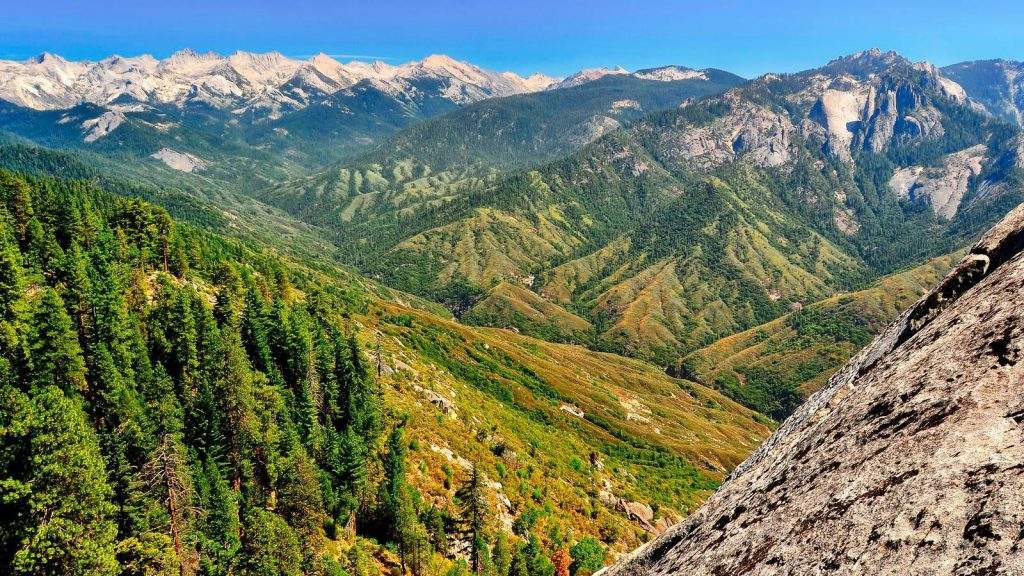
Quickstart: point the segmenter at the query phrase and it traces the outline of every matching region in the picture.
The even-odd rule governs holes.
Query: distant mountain
[[[246,175],[219,152],[226,148],[251,159],[264,156],[260,176],[273,179],[326,165],[365,152],[386,137],[414,124],[464,106],[493,98],[544,91],[561,86],[577,86],[608,75],[603,69],[576,73],[564,84],[540,73],[525,77],[509,72],[493,72],[440,54],[397,66],[379,62],[340,62],[322,53],[303,61],[275,53],[237,52],[229,56],[183,50],[161,60],[148,55],[133,57],[111,56],[98,61],[70,61],[48,52],[26,61],[0,61],[0,127],[45,146],[84,149],[130,157],[142,163],[191,156],[196,161],[164,163],[173,169],[186,165],[190,171],[231,174],[221,182],[227,185]],[[576,147],[619,124],[622,120],[665,104],[624,98],[597,110],[563,101],[548,114],[553,130],[567,123],[552,117],[553,113],[588,114],[589,123],[567,122],[579,126],[578,134],[569,135]],[[691,89],[689,95],[700,95],[736,82],[738,78],[716,70],[699,71],[672,66],[633,73],[617,69],[612,75],[628,80],[705,83],[708,90]],[[551,134],[542,132],[533,137],[542,147]],[[540,106],[556,101],[557,97],[537,102]]]
[[[380,62],[351,62],[344,64],[322,53],[307,60],[292,59],[275,52],[260,54],[239,51],[227,57],[212,53],[199,54],[191,50],[182,50],[163,60],[147,55],[132,57],[111,56],[96,62],[67,60],[48,52],[26,61],[0,61],[0,99],[38,110],[64,109],[87,103],[105,106],[132,102],[183,106],[202,104],[239,113],[259,109],[271,117],[281,114],[281,109],[297,109],[363,81],[368,81],[392,93],[408,94],[423,79],[435,80],[439,94],[453,102],[466,103],[486,98],[544,89],[556,80],[540,75],[523,78],[511,72],[496,73],[441,55],[432,55],[421,61],[395,66]]]
[[[671,65],[663,67],[644,69],[631,72],[621,67],[610,68],[606,67],[581,70],[559,81],[552,83],[546,88],[550,90],[577,86],[610,76],[629,76],[645,80],[672,81],[697,79],[704,80],[710,80],[709,75],[721,74],[721,70],[711,69],[698,70],[680,66]]]
[[[960,86],[931,65],[911,62],[896,53],[870,50],[834,60],[823,67],[795,74],[767,75],[717,95],[692,101],[612,131],[565,159],[508,175],[432,171],[415,162],[344,169],[271,193],[270,201],[339,234],[339,243],[358,267],[406,290],[430,295],[489,323],[578,340],[596,334],[589,344],[667,362],[722,337],[776,318],[799,306],[861,285],[876,277],[956,249],[1020,200],[1021,139],[1017,130],[978,111]],[[545,307],[532,300],[500,302],[518,296],[502,282],[518,283],[567,311],[534,315]],[[618,73],[573,90],[626,77]]]
[[[611,74],[583,83],[561,88],[482,101],[415,125],[382,144],[368,159],[385,165],[400,159],[413,158],[438,170],[476,164],[505,169],[534,165],[563,157],[600,137],[648,114],[676,107],[687,101],[718,93],[743,83],[743,78],[725,71],[710,69],[693,76],[667,74],[656,78],[643,78],[636,74]],[[680,67],[667,67],[659,70],[687,70]]]
[[[629,71],[621,67],[617,67],[611,68],[603,67],[599,68],[583,69],[569,76],[562,80],[552,84],[549,88],[556,89],[578,86],[607,76],[626,76],[630,75]]]
[[[942,73],[961,85],[972,99],[984,106],[986,110],[1005,121],[1024,127],[1024,62],[1020,62],[1000,59],[964,62],[942,68]]]
[[[75,62],[47,53],[26,61],[0,61],[0,127],[46,146],[85,149],[145,163],[188,155],[197,159],[196,163],[164,162],[168,167],[191,166],[190,170],[229,174],[221,183],[234,186],[239,179],[252,181],[231,159],[238,156],[261,159],[260,177],[273,179],[321,166],[372,146],[382,138],[413,123],[482,99],[543,90],[556,80],[539,74],[524,78],[509,72],[493,72],[439,54],[395,67],[382,62],[339,62],[322,53],[307,60],[292,59],[277,53],[257,54],[239,51],[229,56],[183,50],[161,61],[149,55],[130,57],[112,56],[96,62]]]

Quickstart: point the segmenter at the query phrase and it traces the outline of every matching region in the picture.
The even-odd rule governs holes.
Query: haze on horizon
[[[266,0],[206,2],[187,0],[170,5],[150,0],[136,2],[52,0],[43,19],[37,4],[13,3],[5,7],[4,33],[0,37],[0,59],[25,59],[47,50],[70,59],[98,59],[114,53],[128,56],[149,53],[161,58],[185,47],[228,54],[237,50],[276,51],[297,58],[323,52],[342,60],[382,60],[397,64],[439,52],[495,70],[563,75],[588,67],[621,66],[631,69],[676,64],[698,68],[717,67],[750,77],[771,71],[785,72],[811,68],[835,57],[873,47],[897,51],[914,60],[927,60],[941,66],[963,60],[998,58],[1024,59],[1024,48],[1019,23],[1024,20],[1024,3],[1001,0],[973,1],[970,11],[952,0],[900,2],[898,6],[883,0],[865,0],[842,7],[806,0],[767,3],[745,0],[712,3],[685,1],[616,2],[609,0],[545,2],[532,0],[517,3],[387,0],[372,2],[304,0],[283,4]]]

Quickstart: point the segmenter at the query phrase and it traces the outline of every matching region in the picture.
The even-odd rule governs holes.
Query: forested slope
[[[590,572],[601,564],[605,550],[626,549],[697,505],[769,431],[761,418],[704,386],[672,379],[640,362],[494,331],[477,331],[408,306],[409,299],[326,267],[319,270],[259,248],[176,223],[162,208],[109,193],[88,182],[23,177],[0,171],[0,536],[0,566],[5,573],[187,574],[373,574],[401,563],[418,575],[468,571],[462,558],[493,573],[549,576],[563,560]]]

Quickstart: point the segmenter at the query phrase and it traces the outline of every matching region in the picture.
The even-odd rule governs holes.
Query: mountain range
[[[955,249],[1021,199],[1016,183],[1021,163],[1021,141],[1015,128],[990,113],[936,67],[875,50],[838,59],[821,68],[789,75],[767,75],[704,98],[675,96],[680,106],[640,106],[647,114],[621,128],[580,140],[565,139],[559,150],[583,145],[565,158],[547,162],[541,146],[522,146],[527,140],[505,140],[502,111],[530,110],[530,95],[471,105],[410,129],[385,142],[364,160],[272,188],[262,198],[305,220],[337,232],[355,265],[400,288],[446,300],[457,310],[469,310],[469,319],[567,338],[668,363],[695,348],[895,270]],[[620,75],[608,74],[597,81],[548,93],[610,90]],[[595,100],[611,118],[619,101]],[[592,120],[585,114],[564,135]],[[460,149],[459,142],[480,142]]]
[[[305,60],[292,59],[275,52],[261,53],[237,52],[229,56],[183,50],[161,60],[149,55],[133,57],[111,56],[98,61],[70,61],[47,52],[26,61],[0,61],[0,99],[38,110],[67,109],[86,102],[102,106],[135,103],[212,106],[241,114],[251,111],[263,111],[263,115],[273,117],[289,109],[298,109],[364,81],[388,93],[410,95],[420,82],[434,81],[436,91],[453,102],[466,103],[490,97],[542,90],[555,83],[556,79],[539,74],[524,78],[510,72],[493,73],[442,55],[428,56],[421,61],[395,66],[379,61],[342,63],[322,53]]]
[[[186,550],[173,553],[185,573],[193,550],[215,573],[267,560],[326,575],[343,555],[347,573],[365,575],[366,554],[382,570],[427,558],[447,572],[478,545],[464,534],[467,501],[486,502],[491,523],[481,541],[498,563],[497,533],[521,540],[512,553],[529,576],[551,576],[573,541],[601,558],[571,559],[584,576],[694,511],[730,475],[722,493],[689,526],[714,535],[728,502],[771,507],[741,488],[750,469],[779,486],[801,426],[855,369],[843,365],[924,294],[912,332],[932,335],[933,305],[975,280],[970,269],[928,292],[982,234],[1024,200],[1021,63],[995,59],[938,67],[874,49],[834,59],[814,69],[749,79],[716,68],[586,69],[565,78],[494,72],[441,55],[399,65],[240,52],[227,56],[182,51],[162,60],[147,56],[74,63],[48,53],[24,62],[0,61],[0,169],[0,224],[0,390],[27,424],[0,428],[1,457],[18,463],[18,486],[31,481],[24,435],[52,432],[45,407],[56,398],[73,423],[92,473],[118,521],[118,561],[152,562],[148,541],[165,537],[161,496],[140,492],[134,473],[171,454],[192,479]],[[676,529],[618,571],[674,570],[690,546]],[[56,393],[39,370],[53,353],[82,368]],[[776,428],[784,446],[734,469]],[[815,458],[805,470],[830,479],[831,464]],[[728,530],[721,550],[740,551],[742,538]],[[32,543],[32,524],[4,533]],[[853,429],[861,414],[836,412]],[[261,531],[234,530],[243,517]],[[342,399],[338,382],[360,389]],[[136,515],[136,500],[157,509]],[[18,550],[0,546],[0,563]],[[472,498],[455,486],[477,485]],[[116,330],[116,350],[102,338]]]

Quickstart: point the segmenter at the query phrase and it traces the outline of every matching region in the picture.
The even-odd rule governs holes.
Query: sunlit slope
[[[936,258],[912,269],[884,277],[872,286],[861,291],[840,294],[804,307],[800,310],[765,324],[722,339],[683,358],[680,367],[681,374],[719,389],[731,397],[778,419],[784,418],[810,393],[815,391],[844,363],[902,311],[938,281],[960,257],[957,253]]]

